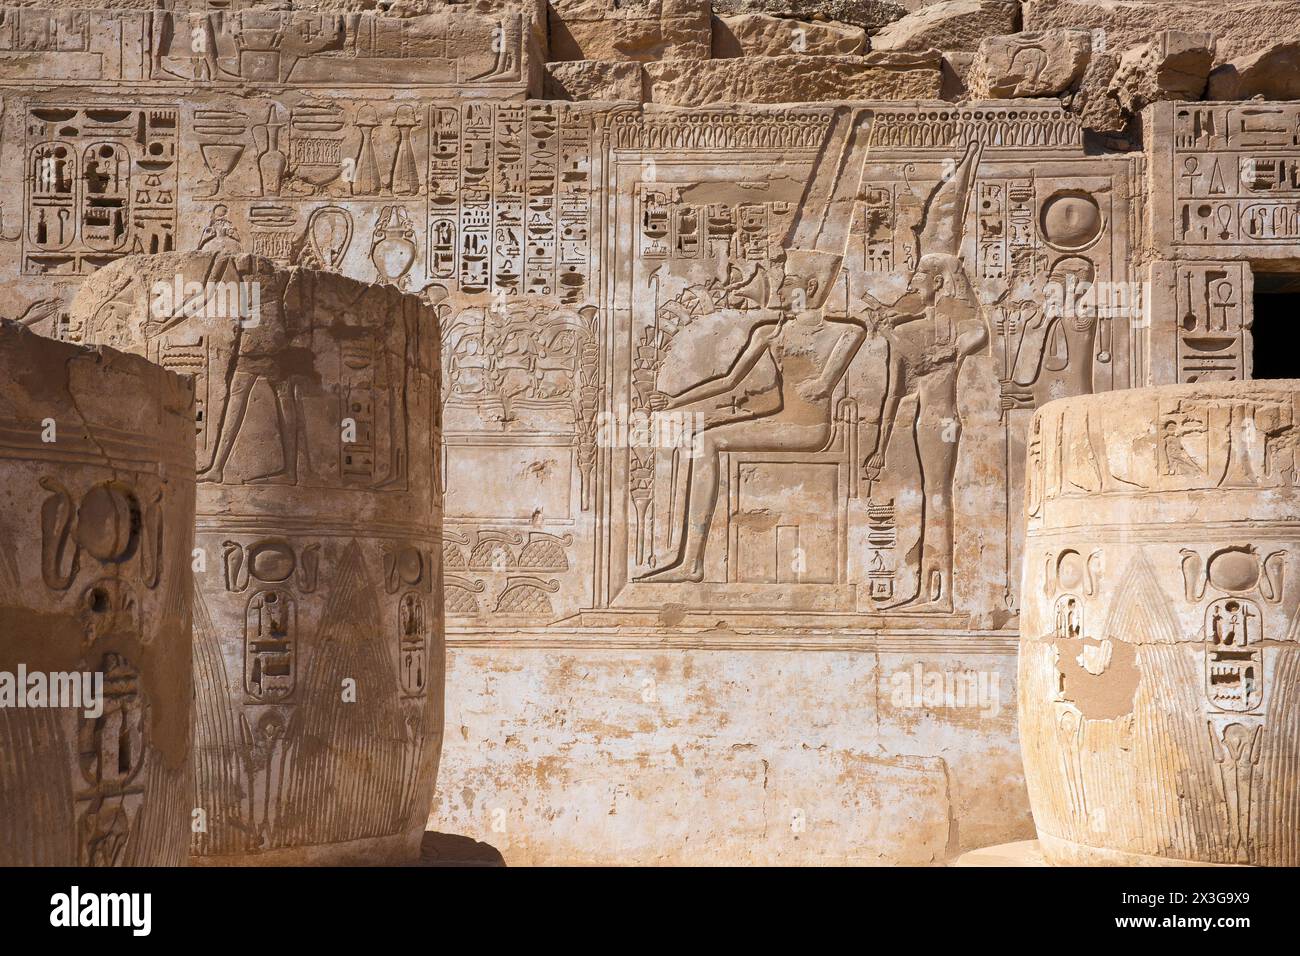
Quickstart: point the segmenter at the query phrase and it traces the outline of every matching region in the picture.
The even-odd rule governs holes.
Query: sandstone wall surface
[[[233,864],[410,863],[418,857],[441,750],[444,659],[439,557],[441,514],[435,458],[438,443],[438,322],[424,302],[387,284],[362,283],[327,272],[277,269],[269,260],[220,252],[126,257],[98,270],[83,283],[69,311],[69,339],[117,345],[187,375],[196,394],[195,456],[198,472],[195,542],[205,559],[194,596],[194,790],[206,824],[193,838],[193,862]],[[398,260],[402,250],[378,248]]]
[[[0,274],[14,291],[0,313],[58,338],[72,334],[68,303],[89,275],[134,252],[248,253],[420,294],[437,314],[441,339],[448,732],[432,826],[497,845],[509,861],[943,862],[963,849],[1031,835],[1012,719],[1025,459],[1034,409],[1050,399],[1154,383],[1249,375],[1252,262],[1289,257],[1295,106],[1214,104],[1211,70],[1236,91],[1277,74],[1240,60],[1292,29],[1276,3],[935,2],[553,2],[312,6],[6,8],[0,20]]]

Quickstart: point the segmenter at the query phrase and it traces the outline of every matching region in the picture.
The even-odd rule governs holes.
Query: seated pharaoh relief
[[[693,456],[688,487],[685,532],[677,558],[638,579],[649,582],[701,582],[704,577],[704,552],[719,492],[720,451],[819,451],[829,443],[833,425],[832,395],[869,332],[867,326],[855,318],[826,316],[824,305],[842,261],[840,256],[813,250],[789,250],[786,257],[777,293],[778,305],[770,319],[760,318],[745,346],[725,375],[704,381],[674,397],[656,393],[651,404],[657,410],[683,410],[696,406],[712,408],[712,399],[736,390],[764,357],[770,357],[777,373],[773,387],[778,399],[774,407],[745,417],[706,425],[698,452]]]
[[[838,252],[790,247],[772,268],[775,305],[761,311],[744,346],[723,374],[705,379],[671,396],[657,391],[650,399],[655,410],[699,410],[706,421],[690,463],[680,545],[664,564],[636,579],[648,583],[699,583],[705,580],[705,555],[719,495],[722,452],[815,452],[827,449],[833,438],[836,416],[835,394],[865,341],[884,338],[884,409],[868,454],[855,464],[869,481],[879,480],[893,441],[908,442],[918,462],[922,488],[920,521],[922,530],[909,563],[917,580],[878,608],[907,607],[912,610],[952,611],[953,533],[952,489],[961,435],[956,385],[963,360],[988,345],[988,330],[960,252],[964,221],[981,148],[972,142],[949,176],[932,191],[917,236],[916,265],[904,290],[887,303],[864,291],[857,314],[831,315],[826,302],[841,277],[844,257]],[[717,417],[715,399],[745,389],[744,412]],[[775,371],[767,386],[754,386],[753,373],[766,358]],[[900,413],[911,417],[899,426]]]

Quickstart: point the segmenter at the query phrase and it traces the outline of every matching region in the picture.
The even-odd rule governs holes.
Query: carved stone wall
[[[0,866],[176,866],[186,864],[193,797],[190,777],[192,698],[190,669],[194,470],[192,454],[193,392],[181,377],[109,348],[92,349],[51,341],[5,321],[0,331],[0,680]]]
[[[1031,834],[1012,715],[1029,420],[1044,401],[1135,386],[1250,376],[1255,271],[1287,268],[1292,105],[1187,103],[1230,74],[1246,96],[1267,69],[1238,65],[1248,28],[1205,3],[953,0],[932,4],[687,0],[426,4],[410,16],[349,12],[347,0],[274,13],[244,2],[168,10],[145,9],[0,11],[0,249],[0,275],[15,291],[1,312],[57,338],[86,334],[67,303],[129,253],[249,254],[421,295],[437,318],[442,358],[440,452],[451,734],[431,826],[492,843],[512,862],[716,861],[719,846],[735,861],[941,862],[963,849]],[[1242,2],[1280,40],[1285,25]]]
[[[517,860],[606,859],[600,846],[632,844],[650,860],[701,860],[689,847],[728,835],[737,860],[841,859],[932,863],[970,841],[1023,828],[1023,806],[995,782],[1015,775],[1007,627],[1017,614],[1022,461],[1033,407],[1053,397],[1138,384],[1146,331],[1127,311],[1097,315],[1077,306],[1092,287],[1134,289],[1141,156],[1085,157],[1078,119],[1057,106],[1023,102],[954,107],[929,104],[684,111],[624,110],[595,115],[603,150],[593,161],[593,189],[609,198],[592,216],[592,269],[601,291],[525,349],[508,324],[521,313],[454,290],[445,301],[447,392],[447,610],[472,671],[487,670],[505,697],[534,701],[558,723],[544,733],[502,718],[487,701],[464,700],[461,721],[472,739],[496,740],[511,768],[564,782],[538,789],[469,766],[470,793],[443,795],[442,808],[459,827],[495,815]],[[572,329],[573,373],[552,401],[519,370],[563,328]],[[942,700],[922,710],[922,681],[1000,688],[1000,700]],[[838,688],[830,713],[807,713],[816,678]],[[683,798],[682,774],[707,766],[712,791]],[[551,816],[573,820],[581,835],[534,836]],[[658,423],[673,415],[696,435],[673,447]],[[565,659],[580,661],[595,696],[564,678]],[[614,768],[609,779],[586,785],[574,775],[593,765]],[[856,781],[850,798],[823,785],[839,772]],[[721,820],[713,801],[747,808],[747,819]],[[633,821],[674,819],[670,839]],[[923,838],[907,834],[907,820],[926,819]],[[509,474],[510,492],[481,475]],[[831,730],[840,720],[866,734]]]
[[[1029,538],[1020,662],[1020,738],[1039,839],[1049,860],[1067,864],[1187,861],[1295,866],[1300,858],[1295,822],[1300,800],[1294,768],[1300,756],[1296,628],[1299,593],[1292,567],[1296,546],[1295,454],[1299,387],[1295,381],[1207,382],[1065,400],[1047,406],[1034,417],[1026,505]]]
[[[191,376],[196,394],[198,493],[196,542],[208,566],[197,577],[194,632],[196,805],[206,811],[206,829],[195,833],[193,851],[198,862],[279,863],[410,861],[418,854],[437,770],[442,734],[444,661],[439,548],[437,322],[424,303],[393,288],[305,270],[278,270],[267,260],[216,252],[123,258],[87,278],[70,310],[69,338],[114,343]]]

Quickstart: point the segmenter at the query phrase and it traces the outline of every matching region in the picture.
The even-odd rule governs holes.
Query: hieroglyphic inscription
[[[1204,381],[1246,380],[1251,374],[1254,276],[1248,262],[1219,261],[1156,261],[1150,267],[1152,342],[1150,380],[1192,383]]]
[[[26,169],[22,273],[40,275],[84,275],[125,254],[173,252],[177,243],[178,173],[180,165],[178,111],[173,108],[124,109],[81,107],[53,103],[33,106],[26,111]]]
[[[157,101],[177,113],[177,155],[192,175],[178,182],[176,248],[259,253],[282,265],[299,264],[424,295],[438,313],[444,353],[444,467],[450,530],[474,543],[485,532],[572,538],[565,573],[467,572],[455,605],[477,615],[526,611],[544,623],[587,608],[638,611],[676,599],[669,563],[703,563],[697,604],[862,614],[907,613],[1014,614],[1020,474],[1028,414],[1049,398],[1134,384],[1147,330],[1126,316],[1075,308],[1091,287],[1128,283],[1133,161],[1082,153],[1079,123],[1056,104],[872,106],[853,144],[831,138],[837,111],[829,107],[664,109],[466,99],[391,100],[372,90],[288,89],[234,100],[219,93]],[[824,370],[853,355],[839,375],[808,380],[828,434],[796,445],[770,438],[773,369],[799,309],[781,302],[796,274],[816,282],[821,331],[808,327]],[[703,416],[702,441],[718,438],[723,420],[753,418],[759,447],[706,453],[638,438],[641,424],[665,421],[663,402],[719,374],[709,363],[740,356],[751,333],[782,335]],[[363,485],[396,473],[402,448],[388,439],[392,372],[360,341],[341,373],[358,438],[337,461]],[[165,361],[194,372],[200,409],[199,438],[214,476],[221,467],[226,386],[206,380],[210,335],[168,336]],[[308,476],[323,463],[292,435],[294,385],[247,363],[232,389],[236,409],[264,387],[285,407],[278,457]],[[983,460],[999,461],[1000,531],[955,501],[954,491]],[[801,223],[842,222],[842,245],[791,245]],[[998,595],[958,597],[961,580],[1003,582]],[[57,312],[48,320],[59,335],[83,334]],[[7,102],[38,109],[44,97],[17,91]],[[473,476],[510,476],[506,495]],[[963,551],[973,528],[996,545]]]
[[[1293,103],[1163,103],[1152,107],[1152,143],[1151,188],[1154,199],[1152,225],[1158,247],[1169,258],[1290,257],[1300,234],[1300,106]]]
[[[136,357],[53,342],[9,322],[0,324],[0,470],[12,504],[0,514],[0,540],[11,556],[0,563],[0,667],[9,685],[0,718],[0,815],[6,822],[6,838],[0,842],[0,862],[9,865],[109,866],[184,865],[186,858],[192,696],[189,677],[194,491],[191,451],[192,394],[184,381]],[[44,676],[39,697],[15,708],[13,673]],[[18,694],[29,694],[29,681],[20,679]]]
[[[585,302],[589,280],[590,120],[557,104],[471,104],[433,108],[429,159],[429,274],[434,281],[455,282],[463,293],[550,295],[565,303]]]
[[[84,84],[144,83],[157,87],[206,88],[250,84],[329,88],[390,86],[396,76],[407,86],[445,89],[447,93],[485,90],[500,96],[522,93],[527,84],[523,16],[519,10],[505,5],[497,16],[471,14],[389,17],[376,13],[342,14],[284,10],[172,10],[159,6],[151,10],[0,8],[0,68],[7,80],[34,85],[58,82]]]
[[[396,859],[413,857],[424,827],[441,736],[442,616],[434,602],[442,521],[435,455],[438,398],[436,321],[424,302],[384,284],[367,285],[327,273],[279,271],[268,261],[216,251],[132,259],[109,265],[85,281],[71,310],[68,334],[87,342],[113,341],[187,375],[202,400],[194,422],[199,473],[198,543],[208,561],[219,562],[196,595],[197,799],[212,810],[193,847],[198,856],[235,857],[273,852],[292,860],[308,845],[340,854],[340,859]],[[211,293],[256,286],[256,313],[228,308],[252,304],[246,296]],[[210,294],[165,296],[174,281]],[[365,785],[349,783],[359,762],[368,768]]]

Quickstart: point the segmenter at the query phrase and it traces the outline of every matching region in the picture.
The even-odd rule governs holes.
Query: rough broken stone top
[[[57,441],[50,443],[65,451],[95,459],[108,468],[113,462],[162,461],[184,473],[192,466],[192,449],[171,429],[159,427],[168,418],[190,415],[194,399],[192,383],[184,376],[161,368],[139,356],[104,345],[88,346],[44,338],[15,322],[0,319],[0,352],[3,362],[0,396],[0,420],[19,433],[39,435],[42,421],[52,418],[57,426]],[[121,393],[123,401],[103,401],[104,394]]]

